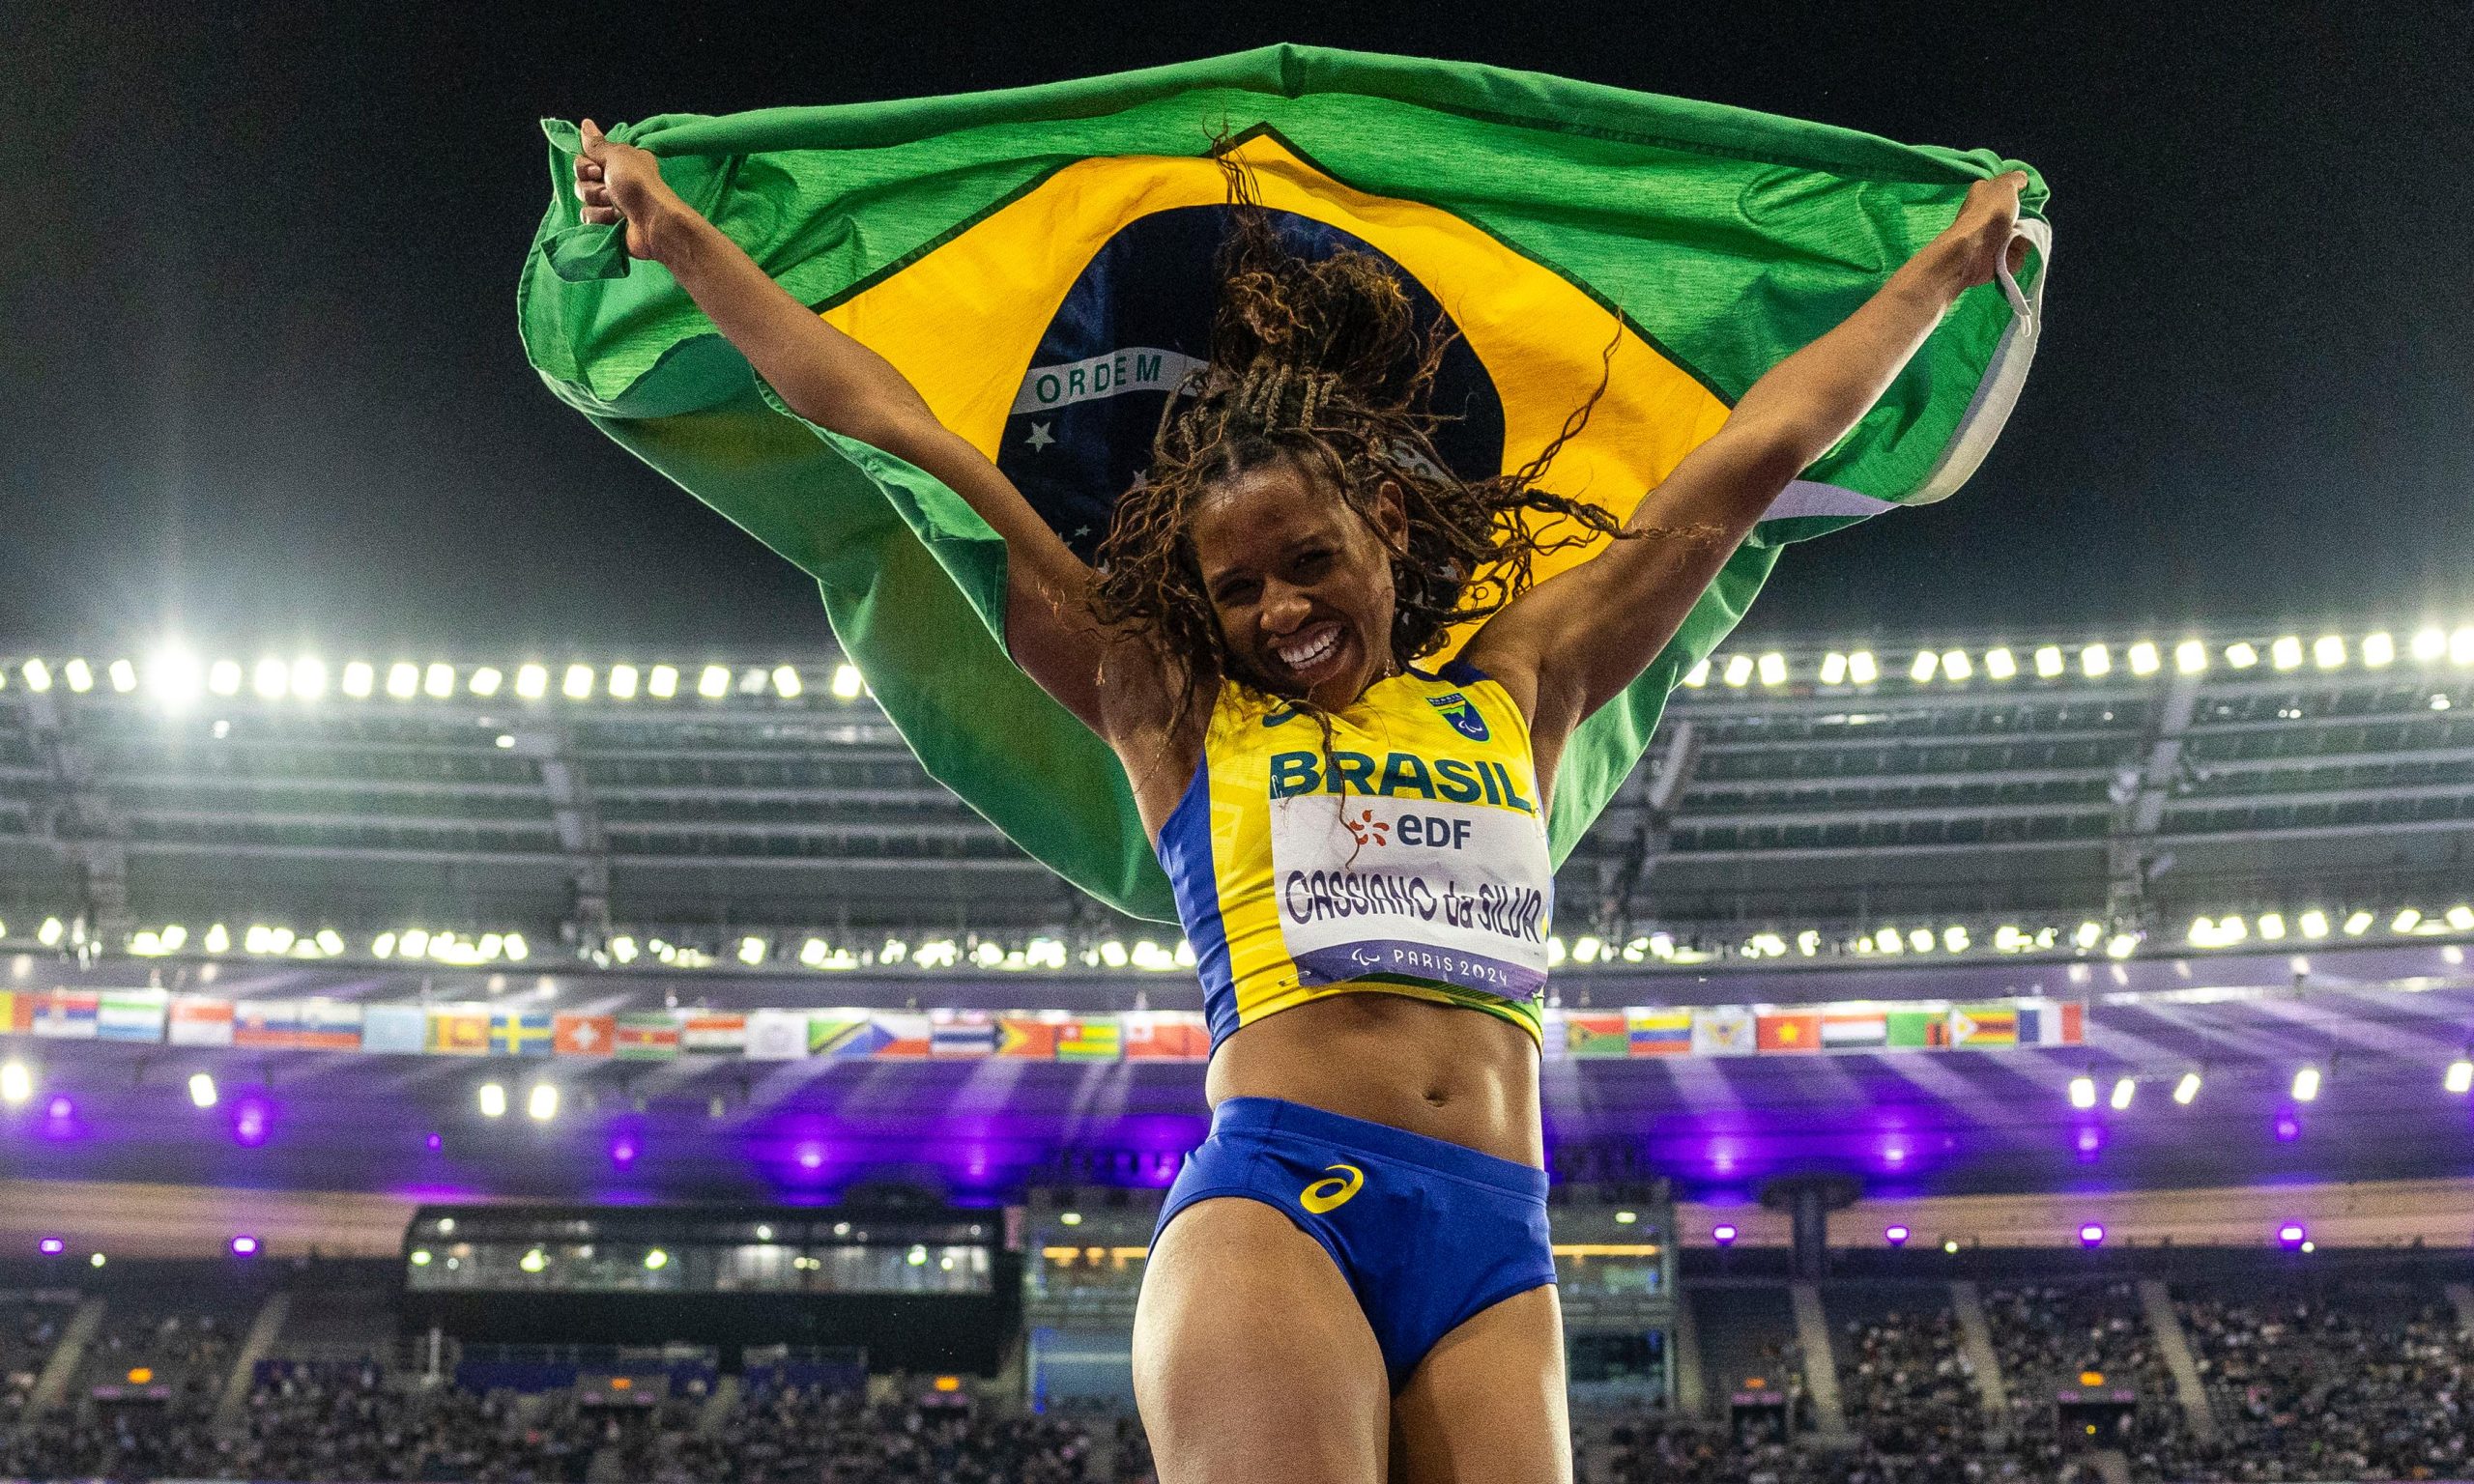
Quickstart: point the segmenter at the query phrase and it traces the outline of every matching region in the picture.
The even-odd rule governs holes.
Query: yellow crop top
[[[1160,834],[1158,847],[1197,961],[1213,1047],[1242,1026],[1321,996],[1384,991],[1471,1008],[1512,1021],[1539,1040],[1554,883],[1526,720],[1499,682],[1457,663],[1435,674],[1415,671],[1379,680],[1332,722],[1329,749],[1315,720],[1280,701],[1226,684],[1216,699],[1196,775]]]

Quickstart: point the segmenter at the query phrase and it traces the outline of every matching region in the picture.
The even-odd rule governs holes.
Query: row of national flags
[[[1895,1050],[1982,1049],[2084,1043],[2086,1008],[2080,1003],[2026,999],[1958,1005],[1928,1003],[1820,1005],[1786,1008],[1721,1006],[1682,1009],[1566,1010],[1560,1013],[1564,1054],[1576,1058],[1761,1055]]]
[[[1000,1058],[1057,1062],[1203,1061],[1210,1052],[1208,1030],[1199,1013],[827,1009],[669,1010],[573,1013],[475,1004],[386,1004],[320,998],[242,1001],[151,989],[0,991],[0,1034],[51,1039],[410,1055],[661,1061],[685,1056],[734,1056],[762,1062],[813,1057],[908,1060]],[[1547,1013],[1547,1055],[1579,1058],[1764,1055],[2077,1045],[2085,1039],[2085,1007],[2079,1003],[2020,999],[1970,1004],[1924,1003],[1560,1010]]]

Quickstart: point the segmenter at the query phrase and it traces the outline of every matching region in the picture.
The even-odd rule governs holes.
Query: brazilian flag
[[[1275,224],[1301,254],[1349,247],[1384,257],[1459,337],[1437,389],[1444,457],[1470,478],[1518,468],[1541,450],[1609,373],[1607,397],[1553,467],[1550,486],[1623,513],[1725,421],[1731,406],[1768,368],[1841,321],[1954,216],[1971,183],[2020,165],[1990,153],[1913,148],[1826,126],[1486,67],[1282,45],[1176,66],[994,93],[714,117],[668,114],[610,131],[661,157],[666,180],[795,296],[899,367],[944,423],[995,460],[1076,551],[1093,553],[1117,494],[1140,474],[1164,398],[1207,353],[1214,252],[1227,226],[1227,183],[1211,147],[1231,139]],[[518,289],[522,338],[549,387],[619,442],[816,578],[837,637],[925,766],[1029,852],[1094,896],[1133,915],[1173,922],[1172,899],[1110,752],[1010,663],[1003,642],[1003,546],[956,494],[902,460],[790,416],[659,266],[628,262],[613,229],[581,225],[570,184],[576,128],[548,121],[553,197]],[[1671,688],[1733,628],[1786,544],[1954,492],[1987,452],[2025,380],[2049,243],[2032,171],[2023,224],[2037,249],[2018,280],[1966,295],[1873,413],[1786,492],[1699,601],[1683,630],[1626,694],[1587,722],[1563,756],[1549,818],[1560,862],[1638,760]],[[1540,563],[1541,576],[1587,556],[1575,550]]]

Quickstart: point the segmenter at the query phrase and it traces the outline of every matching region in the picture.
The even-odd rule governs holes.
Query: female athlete
[[[1196,952],[1214,1044],[1207,1081],[1213,1129],[1170,1191],[1146,1269],[1134,1337],[1136,1393],[1165,1484],[1569,1479],[1562,1334],[1547,1238],[1539,1067],[1550,868],[1542,819],[1560,756],[1577,725],[1643,671],[1772,499],[1864,415],[1963,290],[1990,281],[2013,244],[2022,175],[1975,185],[1955,222],[1842,324],[1762,377],[1730,416],[1622,522],[1537,487],[1546,462],[1482,483],[1458,480],[1432,453],[1426,397],[1442,344],[1418,333],[1404,290],[1381,261],[1346,251],[1313,264],[1286,255],[1242,188],[1207,369],[1167,405],[1147,476],[1120,500],[1097,570],[1075,556],[988,457],[942,425],[894,366],[809,311],[664,185],[653,156],[609,140],[588,120],[575,173],[585,221],[623,225],[627,251],[663,264],[790,408],[810,421],[904,458],[961,495],[1007,543],[1006,638],[1015,663],[1109,744],[1125,769]],[[1533,584],[1531,516],[1559,514],[1614,536],[1595,557]],[[1452,665],[1422,671],[1451,621],[1483,618]]]

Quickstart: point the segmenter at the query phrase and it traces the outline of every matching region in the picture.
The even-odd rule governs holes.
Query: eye
[[[1317,577],[1328,571],[1336,556],[1330,549],[1313,548],[1301,553],[1295,560],[1295,566],[1300,576],[1309,578]]]
[[[1235,607],[1251,600],[1259,592],[1259,584],[1251,578],[1241,578],[1225,581],[1213,590],[1214,600],[1223,606]]]

